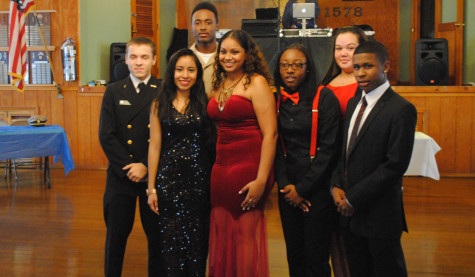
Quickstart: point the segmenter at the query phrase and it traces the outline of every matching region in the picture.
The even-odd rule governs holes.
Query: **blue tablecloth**
[[[75,168],[66,134],[63,128],[57,125],[47,125],[43,127],[23,126],[16,126],[0,127],[0,160],[22,158],[42,157],[49,156],[55,156],[54,163],[61,161],[64,166],[65,175]]]

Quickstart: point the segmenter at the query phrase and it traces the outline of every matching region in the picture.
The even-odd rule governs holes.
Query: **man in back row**
[[[212,4],[208,2],[201,2],[196,5],[192,12],[192,30],[196,41],[190,48],[198,57],[203,67],[203,79],[205,86],[206,93],[210,98],[212,78],[214,72],[215,56],[216,58],[217,48],[216,33],[218,29],[218,13],[216,7]]]

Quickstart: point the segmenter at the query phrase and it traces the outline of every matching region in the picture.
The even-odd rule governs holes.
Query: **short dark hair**
[[[130,45],[149,45],[151,48],[153,56],[156,56],[156,46],[154,42],[150,39],[146,37],[140,36],[139,37],[135,37],[130,40],[126,45],[126,55],[128,52],[128,48],[129,50]]]
[[[199,10],[208,10],[214,13],[216,21],[217,24],[218,22],[218,12],[216,8],[212,3],[208,2],[204,1],[206,2],[201,2],[196,5],[193,10],[191,14],[191,17],[193,17],[194,13]]]
[[[381,64],[384,64],[387,60],[388,62],[388,55],[386,47],[381,43],[376,41],[366,41],[359,44],[354,53],[354,55],[362,53],[372,53],[376,55]]]

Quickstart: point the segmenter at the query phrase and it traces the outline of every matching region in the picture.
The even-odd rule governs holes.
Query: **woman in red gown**
[[[271,79],[263,56],[253,40],[245,31],[235,30],[225,34],[218,45],[217,66],[214,78],[212,96],[208,106],[208,115],[216,124],[218,129],[217,152],[216,161],[213,167],[211,177],[211,205],[209,257],[209,276],[221,277],[240,276],[269,276],[268,263],[266,230],[264,214],[264,205],[273,184],[272,171],[277,139],[275,105],[274,98],[268,83]]]
[[[354,51],[359,44],[360,43],[367,40],[363,30],[356,26],[350,26],[346,27],[336,28],[333,33],[333,53],[334,53],[331,64],[322,82],[321,83],[331,89],[335,95],[339,99],[341,111],[343,116],[345,116],[348,100],[354,96],[358,86],[353,73],[353,64],[352,60]]]

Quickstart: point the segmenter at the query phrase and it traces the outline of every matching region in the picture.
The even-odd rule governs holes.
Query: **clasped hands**
[[[332,194],[334,201],[334,202],[337,207],[337,211],[342,215],[346,217],[349,217],[353,215],[354,211],[353,206],[352,208],[346,199],[346,195],[344,191],[340,188],[336,186],[335,185],[332,189]]]
[[[289,184],[282,189],[281,188],[280,193],[284,194],[284,197],[288,204],[292,206],[292,207],[296,207],[300,208],[303,212],[309,212],[309,209],[311,205],[310,201],[300,196],[297,192],[295,188],[295,185]]]
[[[142,182],[146,181],[147,173],[147,167],[142,163],[131,163],[122,168],[122,170],[128,170],[127,175],[127,176],[131,181],[136,182]]]

